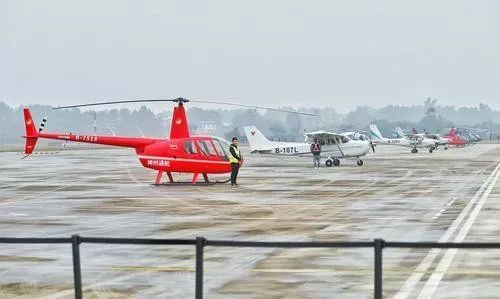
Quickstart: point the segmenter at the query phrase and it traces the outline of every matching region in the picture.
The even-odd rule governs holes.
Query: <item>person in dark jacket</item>
[[[311,145],[310,150],[313,155],[313,158],[314,168],[320,168],[321,156],[321,146],[317,138],[314,138],[314,141]]]
[[[232,143],[229,148],[229,160],[231,164],[231,186],[238,186],[237,181],[237,179],[238,173],[243,161],[240,151],[238,147],[238,140],[237,136],[232,138]]]

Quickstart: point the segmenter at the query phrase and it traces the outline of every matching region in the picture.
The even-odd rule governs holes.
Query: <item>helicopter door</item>
[[[198,140],[196,142],[198,146],[199,152],[204,156],[216,156],[218,155],[212,143],[208,140]]]
[[[228,155],[224,146],[221,142],[220,140],[215,139],[214,142],[216,148],[219,155],[222,159],[227,161],[229,160]]]

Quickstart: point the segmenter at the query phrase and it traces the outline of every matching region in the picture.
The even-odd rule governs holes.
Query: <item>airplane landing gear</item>
[[[431,153],[433,153],[433,149],[432,147],[429,149],[429,153],[433,154]]]
[[[414,154],[418,153],[418,149],[417,148],[413,148],[411,151],[411,153],[415,153]]]
[[[335,158],[334,160],[333,158],[333,165],[335,166],[339,166],[340,164],[340,160]]]
[[[447,145],[446,147],[444,147],[445,150],[449,150],[448,149]]]
[[[330,167],[333,166],[333,160],[330,158],[328,158],[325,162],[326,167]]]
[[[359,166],[363,166],[364,163],[363,160],[362,161],[361,159],[357,161],[357,165]]]

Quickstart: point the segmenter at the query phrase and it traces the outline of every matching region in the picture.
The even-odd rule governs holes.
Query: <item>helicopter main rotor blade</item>
[[[289,110],[259,106],[229,103],[227,102],[212,101],[198,100],[191,100],[183,98],[177,98],[173,99],[142,99],[134,100],[114,101],[100,102],[84,104],[64,106],[54,107],[54,110],[62,109],[75,108],[95,106],[105,105],[133,103],[161,102],[171,102],[184,103],[189,102],[207,104],[212,104],[233,106],[240,107],[256,109],[260,109],[274,111],[303,115],[310,116],[317,116],[314,114],[308,113]]]
[[[84,104],[65,106],[54,107],[53,109],[56,110],[61,109],[76,108],[93,106],[108,105],[116,104],[131,103],[136,103],[157,102],[189,102],[189,100],[182,98],[177,98],[175,99],[142,99],[134,100],[114,101],[100,102]]]
[[[259,106],[248,105],[242,104],[236,104],[232,103],[215,101],[195,100],[190,100],[190,102],[197,103],[215,104],[220,105],[225,105],[239,107],[249,108],[256,109],[260,109],[274,111],[290,113],[303,115],[310,116],[317,116],[314,114],[308,113],[282,109]]]

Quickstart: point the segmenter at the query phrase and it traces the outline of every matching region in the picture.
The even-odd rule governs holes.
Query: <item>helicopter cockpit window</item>
[[[227,160],[227,155],[226,150],[222,144],[221,141],[216,139],[217,140],[214,140],[215,147],[217,148],[217,152],[219,153],[219,157],[220,156],[226,160]],[[229,148],[229,145],[228,146]]]
[[[184,149],[187,154],[197,154],[197,150],[194,141],[185,141],[184,144]]]
[[[200,151],[203,155],[207,155],[216,156],[217,154],[217,153],[213,145],[210,141],[211,140],[201,140],[197,142],[199,143],[198,144]]]
[[[229,148],[230,144],[229,142],[223,139],[216,139],[218,138],[214,139],[214,143],[216,146],[217,151],[221,157],[225,160],[228,160],[228,154],[227,152]]]

